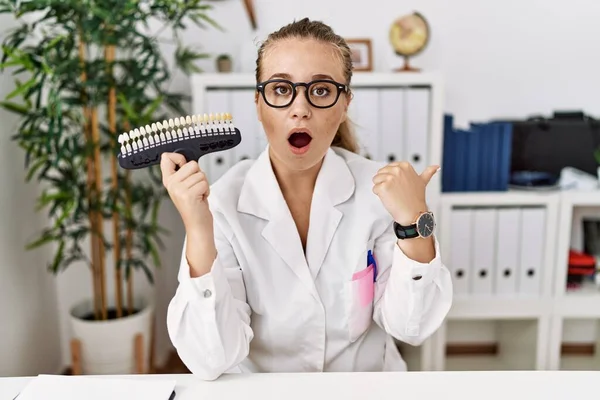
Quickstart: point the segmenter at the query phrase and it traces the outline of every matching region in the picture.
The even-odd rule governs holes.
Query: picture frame
[[[373,69],[372,58],[373,60],[372,51],[372,44],[371,39],[367,38],[348,38],[350,39],[345,39],[352,52],[353,71],[372,71]]]

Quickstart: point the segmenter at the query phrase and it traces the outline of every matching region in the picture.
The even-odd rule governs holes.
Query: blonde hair
[[[308,17],[299,21],[295,21],[270,34],[267,38],[261,45],[258,51],[258,56],[256,62],[256,81],[260,82],[262,60],[267,50],[278,41],[291,38],[314,39],[318,41],[331,44],[339,53],[340,59],[342,63],[344,76],[347,85],[350,85],[352,74],[352,66],[351,51],[345,40],[340,36],[334,33],[331,27],[319,21],[311,21]],[[351,127],[349,119],[347,119],[340,124],[331,145],[343,148],[354,153],[358,153],[359,149],[358,143]],[[347,95],[352,95],[349,91]]]

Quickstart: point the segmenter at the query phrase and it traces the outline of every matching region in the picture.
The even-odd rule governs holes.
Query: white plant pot
[[[143,334],[143,350],[144,372],[148,372],[150,368],[149,364],[151,341],[151,330],[154,313],[154,304],[137,298],[134,302],[134,308],[139,311],[133,315],[116,319],[99,321],[86,320],[85,317],[93,314],[93,305],[90,299],[74,306],[71,311],[70,316],[73,338],[80,340],[80,358],[82,373],[88,375],[123,374],[131,374],[136,373],[135,339],[137,334]]]

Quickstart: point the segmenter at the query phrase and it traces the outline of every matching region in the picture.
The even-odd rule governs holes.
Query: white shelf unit
[[[560,197],[557,193],[539,192],[507,191],[503,192],[469,192],[443,193],[441,197],[441,208],[438,235],[444,262],[451,271],[455,289],[453,304],[445,324],[435,333],[432,370],[545,369],[547,363],[548,335],[553,306],[552,293],[554,285],[554,249]],[[526,229],[526,213],[533,209],[534,215],[543,216],[544,227],[538,230],[543,236],[530,242],[540,250],[533,265],[539,284],[526,286],[528,278],[520,267],[530,260],[520,251],[521,237],[511,236],[512,241],[499,241],[500,237],[497,233],[501,228],[506,233],[517,233],[522,229]],[[497,356],[446,356],[446,349],[452,333],[461,338],[460,343],[468,344],[477,343],[481,336],[501,345]],[[509,218],[507,223],[500,224],[501,218]],[[519,289],[520,284],[528,292],[521,293]],[[508,246],[519,246],[510,252]],[[496,269],[497,264],[502,264],[503,270]],[[503,275],[505,268],[509,271],[509,275]],[[475,332],[468,336],[463,332]]]
[[[539,291],[535,294],[504,293],[456,293],[453,305],[445,324],[434,336],[432,370],[534,369],[538,370],[577,369],[600,370],[600,292],[597,288],[576,292],[566,291],[568,263],[568,253],[570,248],[580,249],[577,242],[581,239],[573,236],[574,229],[578,229],[582,214],[600,217],[600,191],[555,191],[551,192],[511,191],[504,192],[442,193],[439,236],[444,260],[454,275],[460,266],[452,265],[452,246],[465,238],[453,232],[453,214],[456,210],[502,209],[541,207],[546,210],[543,228],[543,252]],[[446,356],[446,347],[452,334],[468,325],[470,331],[495,329],[486,336],[495,338],[500,344],[499,356],[474,356],[462,357]],[[592,330],[587,336],[596,342],[597,353],[593,356],[561,356],[561,348],[569,328],[579,328],[586,323],[585,329]],[[458,277],[452,276],[455,284],[462,288]],[[465,341],[477,341],[477,338],[466,337]],[[484,326],[477,325],[486,322]]]
[[[551,325],[548,369],[557,370],[565,369],[570,370],[575,369],[600,370],[600,289],[596,287],[575,291],[569,291],[566,286],[568,271],[568,253],[570,248],[582,251],[582,238],[579,231],[582,218],[590,216],[600,220],[600,190],[598,191],[566,191],[561,194],[561,202],[558,225],[562,228],[558,232],[556,251],[556,277],[554,291],[555,295]],[[569,327],[577,324],[584,325],[591,332],[592,338],[587,337],[594,341],[596,354],[592,356],[570,356],[566,357],[561,355],[561,346],[564,342]]]
[[[441,75],[434,73],[385,73],[357,72],[352,76],[351,88],[354,94],[348,113],[349,118],[353,122],[363,155],[380,161],[409,160],[418,172],[433,164],[441,165],[443,133],[443,87]],[[242,134],[242,144],[230,152],[209,154],[202,158],[200,163],[210,182],[214,182],[232,165],[243,157],[255,158],[266,146],[265,134],[257,118],[254,100],[256,80],[252,73],[205,73],[192,76],[191,85],[193,114],[230,112]],[[403,345],[403,352],[410,370],[431,370],[432,354],[431,341],[427,341],[424,345],[416,348]],[[433,211],[437,212],[441,190],[441,177],[435,177],[427,187],[427,200]]]

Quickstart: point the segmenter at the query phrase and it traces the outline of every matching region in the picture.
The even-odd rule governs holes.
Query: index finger
[[[164,177],[168,177],[172,175],[187,162],[185,158],[182,154],[178,153],[163,153],[161,156],[161,161],[160,166]]]

